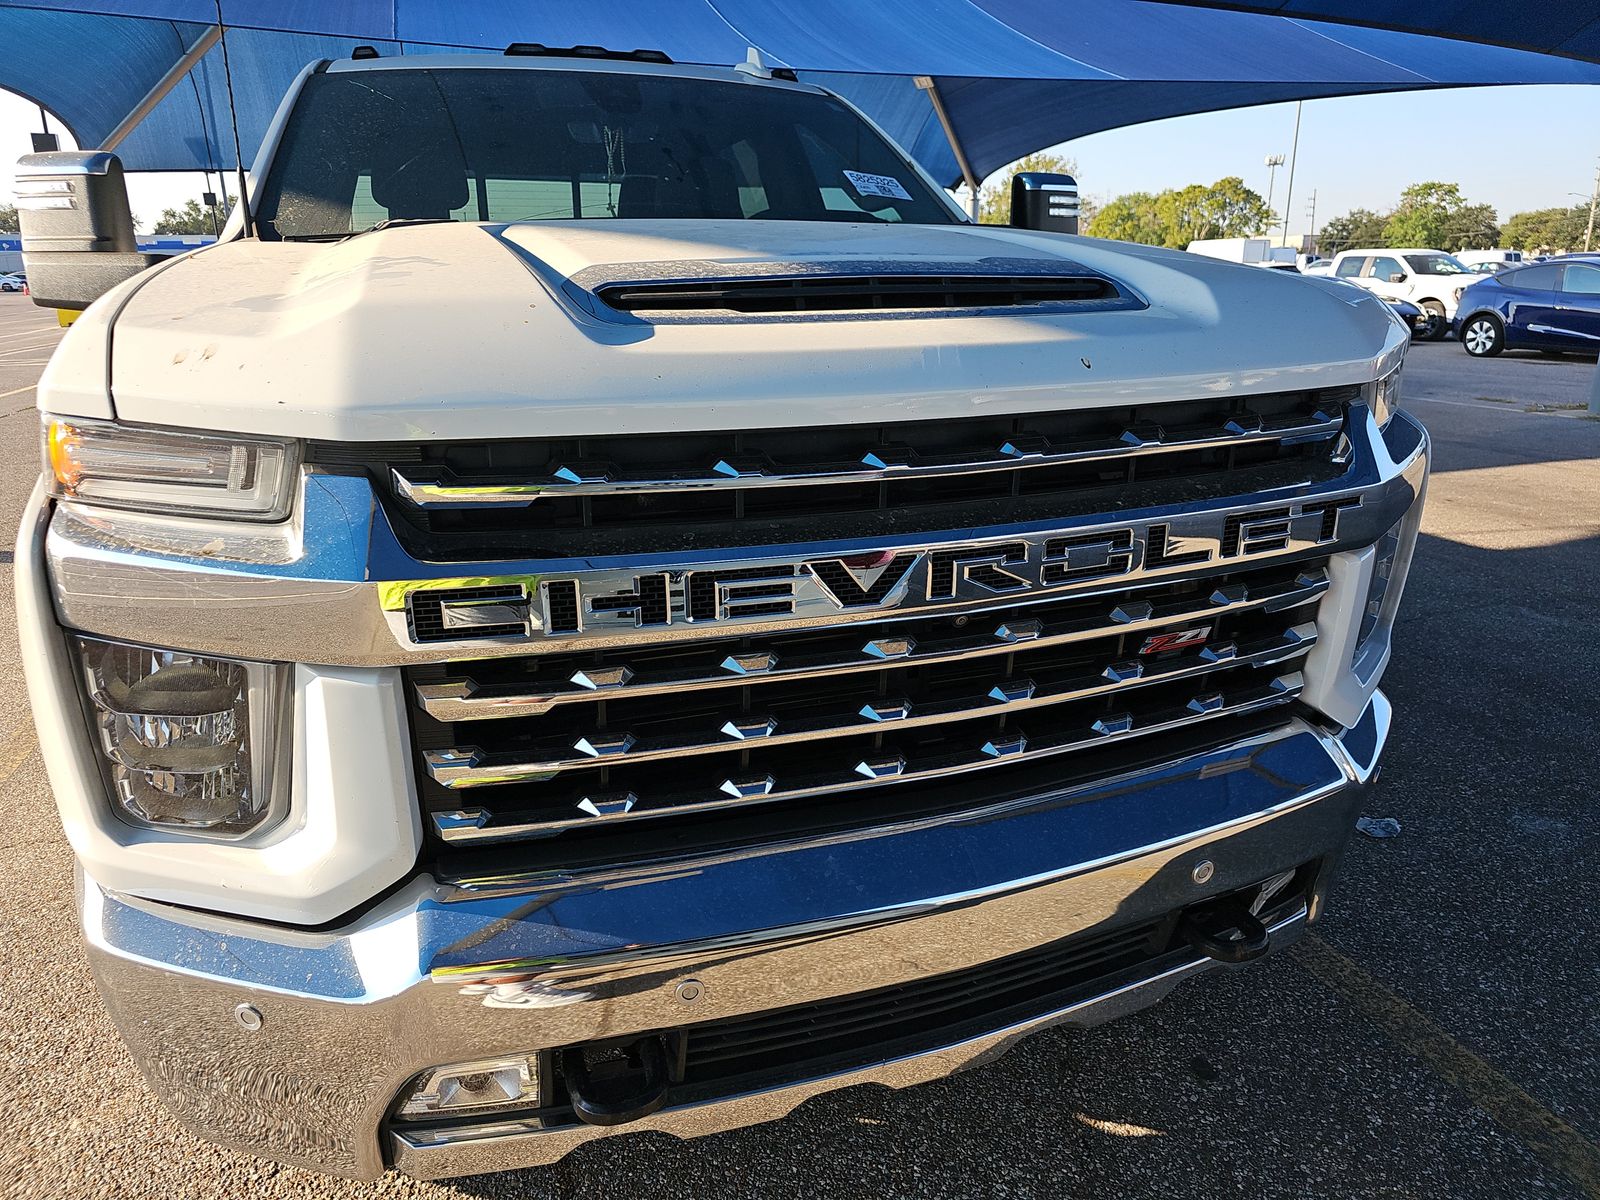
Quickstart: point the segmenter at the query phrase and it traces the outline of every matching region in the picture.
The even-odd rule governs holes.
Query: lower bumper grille
[[[889,786],[1026,763],[1285,704],[1301,690],[1299,664],[1316,639],[1315,606],[1329,585],[1323,562],[1167,583],[1092,597],[1015,604],[979,615],[891,621],[832,631],[713,641],[650,651],[633,648],[410,669],[424,795],[435,834],[446,844],[466,846],[840,794],[859,795],[863,804]]]
[[[872,1062],[925,1051],[1068,1006],[1084,996],[1108,990],[1119,975],[1152,975],[1164,960],[1194,957],[1177,932],[1179,911],[1160,919],[1098,935],[1071,938],[964,971],[925,979],[912,984],[692,1027],[686,1031],[683,1067],[685,1099],[697,1093],[721,1095],[810,1078]],[[1271,926],[1305,903],[1313,867],[1302,867],[1261,905],[1261,920]]]

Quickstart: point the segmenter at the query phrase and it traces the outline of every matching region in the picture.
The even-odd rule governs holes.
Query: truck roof
[[[1391,255],[1424,254],[1449,255],[1449,252],[1435,248],[1422,247],[1374,247],[1370,248],[1352,248],[1340,251],[1336,257],[1340,257],[1352,255]]]
[[[767,78],[732,66],[709,66],[556,54],[522,55],[496,55],[477,53],[430,53],[356,59],[348,58],[330,61],[324,71],[337,73],[429,69],[521,70],[631,74],[765,85],[815,94],[826,94],[824,89],[808,84],[777,78]]]

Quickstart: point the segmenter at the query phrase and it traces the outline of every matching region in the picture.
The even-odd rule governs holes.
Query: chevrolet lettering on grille
[[[497,596],[492,607],[455,594],[437,595],[445,627],[465,629],[491,624],[505,636],[567,638],[582,634],[617,637],[633,633],[808,620],[821,623],[882,612],[972,607],[990,601],[1172,573],[1214,564],[1311,550],[1338,540],[1342,515],[1363,502],[1352,496],[1223,514],[1181,514],[1159,522],[1068,532],[1051,532],[863,553],[754,561],[689,569],[617,570],[540,577],[517,603]],[[412,594],[413,610],[429,588]]]

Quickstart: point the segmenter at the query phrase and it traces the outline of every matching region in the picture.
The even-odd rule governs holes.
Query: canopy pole
[[[196,41],[115,128],[102,141],[98,149],[114,150],[156,107],[221,38],[220,27],[210,26],[204,30]]]
[[[940,96],[933,78],[929,76],[915,76],[914,80],[917,87],[928,94],[931,104],[949,143],[970,193],[969,210],[974,223],[978,220],[980,204],[979,183],[969,162]]]

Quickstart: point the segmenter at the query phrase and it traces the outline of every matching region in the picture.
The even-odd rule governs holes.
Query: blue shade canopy
[[[497,51],[513,41],[661,49],[679,62],[733,64],[757,46],[769,63],[787,65],[854,101],[945,183],[960,179],[956,158],[915,75],[933,76],[967,155],[980,176],[1036,149],[1102,130],[1171,116],[1294,99],[1438,87],[1517,83],[1600,83],[1600,24],[1600,0],[1531,6],[1472,1],[1401,4],[1308,0],[1212,6],[1139,0],[598,0],[560,5],[543,0],[345,0],[223,0],[241,142],[249,159],[288,84],[308,61],[346,56],[360,43],[388,55],[467,50]],[[216,20],[216,0],[0,0],[0,85],[46,105],[85,147],[99,144]],[[220,48],[214,48],[117,148],[131,170],[226,169],[235,162]],[[1324,17],[1355,19],[1404,18],[1417,32],[1327,22]]]

